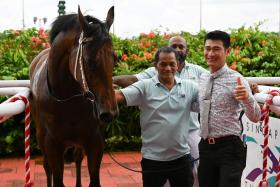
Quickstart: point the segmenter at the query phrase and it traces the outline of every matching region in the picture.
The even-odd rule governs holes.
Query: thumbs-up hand
[[[242,101],[247,100],[249,96],[248,92],[246,88],[243,84],[240,77],[237,77],[237,86],[236,86],[234,91],[234,95],[237,100]]]

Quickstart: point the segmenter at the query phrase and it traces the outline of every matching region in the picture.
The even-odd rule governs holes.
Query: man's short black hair
[[[204,39],[204,45],[206,41],[206,40],[210,39],[211,40],[220,40],[222,41],[225,48],[226,49],[230,47],[230,35],[227,33],[223,31],[217,30],[213,31],[212,31],[208,33],[207,33]]]
[[[159,59],[160,53],[174,53],[175,55],[176,61],[179,62],[179,56],[178,52],[174,49],[170,47],[163,47],[159,49],[158,49],[156,53],[155,54],[155,63],[159,62]]]

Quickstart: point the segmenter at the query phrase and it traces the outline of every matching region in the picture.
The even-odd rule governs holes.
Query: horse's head
[[[80,33],[76,39],[77,43],[75,44],[76,48],[71,49],[69,68],[71,73],[82,89],[84,94],[93,104],[96,108],[97,117],[104,122],[110,122],[118,115],[118,109],[114,93],[112,81],[112,73],[116,60],[111,37],[109,34],[109,30],[113,22],[114,16],[114,7],[111,7],[107,15],[105,22],[102,22],[95,18],[88,16],[83,16],[83,15],[78,7],[78,18],[80,25]]]

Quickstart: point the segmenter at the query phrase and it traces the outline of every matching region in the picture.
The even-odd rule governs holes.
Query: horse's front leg
[[[47,157],[46,159],[44,155],[43,162],[43,167],[45,171],[47,178],[47,187],[52,187],[52,172],[47,160]]]
[[[90,178],[90,182],[89,187],[101,187],[100,183],[100,179],[99,175],[101,162],[102,160],[104,145],[103,137],[98,131],[92,140],[86,147],[86,151],[88,163],[88,167]]]
[[[65,149],[65,147],[57,142],[53,141],[49,136],[48,138],[47,136],[45,145],[46,155],[47,161],[51,169],[53,176],[53,186],[56,187],[64,187],[63,180],[63,173],[64,165],[63,156]]]
[[[83,150],[80,148],[75,148],[74,153],[75,162],[76,168],[76,187],[80,187],[82,186],[81,181],[81,166],[84,155]]]
[[[48,162],[48,159],[46,157],[45,143],[46,133],[46,129],[43,127],[37,122],[36,121],[37,125],[36,134],[38,144],[42,152],[43,158],[43,166],[47,179],[47,187],[52,187],[52,172]]]

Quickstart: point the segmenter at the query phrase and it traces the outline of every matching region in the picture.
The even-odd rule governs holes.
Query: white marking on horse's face
[[[42,70],[46,64],[47,60],[45,60],[40,66],[36,72],[33,79],[33,84],[31,85],[32,87],[31,86],[32,93],[34,97],[37,97],[38,86],[38,82],[40,74]]]

